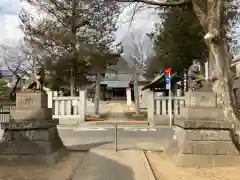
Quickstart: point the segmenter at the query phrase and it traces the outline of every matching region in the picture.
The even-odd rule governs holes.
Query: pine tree
[[[52,74],[64,76],[70,84],[71,94],[73,95],[76,88],[76,83],[77,75],[83,76],[88,69],[87,68],[98,66],[102,66],[101,68],[106,66],[105,61],[101,64],[92,58],[91,54],[97,54],[102,57],[113,53],[110,47],[114,39],[113,33],[116,29],[115,24],[118,12],[118,5],[114,2],[106,2],[102,0],[86,1],[74,0],[25,0],[45,15],[40,18],[35,17],[27,11],[23,9],[20,15],[21,22],[22,22],[21,26],[25,34],[25,40],[29,42],[34,50],[36,55],[40,58],[45,66],[48,65],[50,71],[56,70]],[[85,79],[83,77],[79,79]],[[58,70],[63,67],[63,69]]]
[[[208,56],[208,50],[206,44],[204,40],[204,30],[198,21],[191,8],[187,5],[182,7],[172,7],[166,10],[165,18],[161,26],[156,29],[156,34],[154,44],[154,48],[156,52],[156,56],[153,61],[154,67],[153,72],[158,72],[162,69],[167,67],[171,67],[175,72],[180,71],[189,67],[193,59],[197,59],[203,62],[207,60]]]

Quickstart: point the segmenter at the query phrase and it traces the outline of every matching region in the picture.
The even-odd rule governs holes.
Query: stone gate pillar
[[[239,152],[236,146],[233,142],[232,133],[232,127],[233,123],[228,121],[224,120],[223,110],[217,106],[217,98],[215,92],[198,92],[193,91],[186,93],[185,103],[185,107],[181,108],[181,115],[175,118],[174,123],[177,127],[176,127],[174,136],[170,146],[166,149],[166,153],[174,162],[177,166],[200,167],[225,166],[231,166],[240,165],[240,159]]]
[[[2,122],[1,127],[4,131],[2,141],[0,144],[0,163],[14,162],[23,163],[50,165],[55,164],[62,156],[67,154],[67,150],[64,146],[59,136],[58,131],[56,125],[58,125],[58,119],[52,119],[52,109],[48,107],[48,98],[46,93],[38,91],[40,92],[22,92],[16,94],[16,107],[10,110],[11,118],[9,122]]]

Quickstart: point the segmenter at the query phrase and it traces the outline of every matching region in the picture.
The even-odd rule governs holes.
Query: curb
[[[149,180],[157,180],[154,173],[152,168],[147,157],[146,153],[143,151],[142,150],[143,161],[144,159],[144,164],[146,171],[147,174],[149,178]]]
[[[62,126],[57,126],[57,129],[60,130],[72,130],[76,129],[76,127],[72,127],[64,126],[66,127]]]
[[[103,122],[99,121],[88,121],[90,122],[85,122],[84,125],[111,125],[109,126],[114,125],[117,123],[117,125],[128,126],[136,126],[143,125],[148,126],[148,124],[149,126],[148,121],[101,121]]]
[[[77,172],[77,171],[82,164],[87,155],[87,151],[84,156],[80,161],[76,167],[74,168],[72,172],[66,180],[73,180],[74,177]]]
[[[66,180],[71,180],[75,177],[74,176],[76,173],[79,167],[82,163],[84,158],[85,158],[86,154],[84,156],[80,161],[81,162],[78,162],[77,166],[73,169],[71,173],[67,178]]]
[[[115,122],[114,124],[110,125],[99,125],[89,124],[85,124],[77,126],[67,126],[61,125],[59,126],[58,124],[57,129],[62,130],[70,130],[77,131],[79,129],[83,129],[81,128],[85,129],[89,128],[90,129],[97,129],[101,128],[110,129],[114,128],[114,127]],[[174,131],[176,127],[162,126],[157,126],[141,125],[122,125],[118,124],[118,128],[133,129],[156,129],[156,130],[160,129],[164,129],[167,128],[165,129],[172,128]]]

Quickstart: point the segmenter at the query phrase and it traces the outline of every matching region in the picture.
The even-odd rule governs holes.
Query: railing
[[[58,118],[62,116],[66,117],[69,116],[78,116],[80,113],[81,112],[80,101],[81,100],[80,97],[53,97],[53,116],[54,118]]]
[[[49,95],[48,103],[48,107],[53,109],[53,118],[80,118],[84,120],[85,119],[86,105],[86,95],[85,91],[81,91],[79,96],[74,97],[66,96],[68,97],[62,96],[57,96],[55,95],[51,97]]]
[[[169,101],[169,97],[163,96],[155,96],[155,114],[158,115],[168,115],[169,113],[170,105]],[[181,109],[185,104],[185,101],[183,97],[173,97],[171,98],[172,104],[172,114],[175,115],[180,115]]]
[[[5,103],[7,104],[3,103],[5,104],[0,104],[0,122],[8,122],[10,118],[10,109],[15,106],[15,104],[11,104]]]
[[[169,102],[169,97],[160,95],[160,94],[150,91],[147,96],[148,98],[148,104],[147,109],[148,121],[151,123],[156,124],[157,121],[161,121],[162,120],[167,118],[165,117],[169,117],[170,108],[172,108],[171,110],[173,117],[181,114],[181,107],[184,107],[185,105],[185,100],[183,96],[175,96],[171,97],[171,105]]]

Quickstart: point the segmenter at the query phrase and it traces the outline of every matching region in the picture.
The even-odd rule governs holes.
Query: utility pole
[[[169,121],[169,125],[172,126],[172,100],[171,85],[171,68],[166,68],[164,71],[165,76],[165,80],[166,88],[167,89],[169,93],[168,104],[168,109]]]

